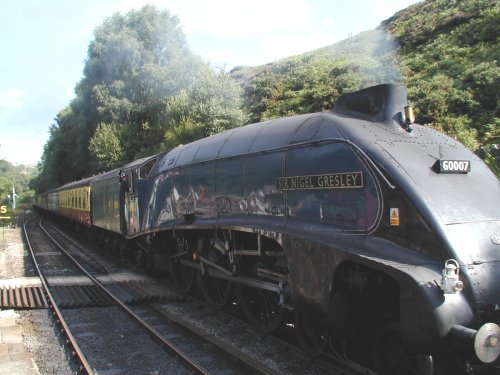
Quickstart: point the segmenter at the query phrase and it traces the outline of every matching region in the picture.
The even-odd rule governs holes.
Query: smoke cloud
[[[331,52],[333,58],[343,58],[363,76],[363,81],[366,86],[387,83],[399,84],[403,83],[401,72],[399,68],[399,42],[380,26],[376,29],[364,32],[335,44]]]

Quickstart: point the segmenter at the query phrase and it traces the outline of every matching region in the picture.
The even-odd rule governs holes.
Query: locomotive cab
[[[360,146],[377,166],[389,183],[383,184],[384,212],[380,225],[372,238],[390,241],[383,248],[376,249],[378,263],[389,266],[387,274],[398,270],[397,280],[400,288],[399,328],[406,343],[420,352],[431,349],[438,357],[465,345],[469,352],[475,352],[477,359],[471,358],[469,364],[498,362],[500,330],[498,326],[500,319],[500,247],[495,240],[500,232],[500,206],[499,181],[480,159],[458,142],[426,127],[410,123],[411,110],[406,109],[406,89],[383,85],[348,95],[336,104],[333,112],[361,119],[355,124],[342,118],[339,123],[346,138]]]
[[[141,213],[140,208],[144,203],[144,199],[148,186],[147,178],[157,163],[161,155],[154,156],[137,160],[123,167],[119,172],[120,178],[120,188],[121,202],[120,206],[122,210],[121,216],[122,218],[122,230],[126,235],[132,237],[136,235],[140,232],[140,227]]]

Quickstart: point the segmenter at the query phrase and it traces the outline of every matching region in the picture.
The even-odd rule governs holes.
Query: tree
[[[169,100],[166,106],[163,119],[165,126],[164,141],[161,146],[162,149],[167,149],[218,133],[225,130],[240,126],[247,122],[247,117],[241,108],[242,104],[242,90],[232,78],[223,70],[214,71],[207,65],[198,78],[191,87]]]
[[[125,16],[115,14],[96,30],[94,40],[89,47],[89,56],[84,72],[85,76],[79,88],[83,96],[95,106],[96,117],[92,122],[95,128],[99,122],[114,125],[119,136],[122,147],[123,160],[128,161],[157,147],[162,141],[163,130],[159,120],[166,101],[191,85],[198,75],[203,66],[201,60],[190,52],[176,17],[171,16],[167,11],[159,11],[151,6],[146,6],[138,11],[131,11]],[[103,168],[107,165],[100,165],[98,160],[98,168]]]
[[[41,165],[41,174],[35,185],[46,188],[60,185],[65,182],[85,177],[124,160],[129,161],[144,149],[150,149],[152,138],[159,145],[162,141],[163,130],[158,121],[168,99],[190,86],[204,65],[199,58],[190,52],[178,20],[167,11],[160,11],[152,6],[146,6],[141,9],[131,11],[125,15],[114,14],[95,30],[94,37],[89,46],[82,79],[75,88],[76,96],[69,107],[60,112],[50,132],[50,137],[45,147]],[[112,147],[104,148],[105,139],[113,139]]]
[[[89,149],[92,154],[94,154],[97,159],[98,165],[107,170],[115,168],[123,164],[123,152],[116,126],[112,124],[100,123],[97,128],[96,131],[90,141]]]
[[[21,165],[17,166],[10,163],[2,159],[0,162],[0,205],[5,206],[10,206],[11,208],[12,202],[11,198],[14,189],[17,196],[16,201],[18,203],[28,203],[33,195],[34,193],[29,187],[29,181],[35,176],[36,172],[35,168]],[[0,215],[1,216],[7,216],[5,215]]]

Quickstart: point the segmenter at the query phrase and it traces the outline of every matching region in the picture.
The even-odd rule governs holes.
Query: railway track
[[[45,296],[47,297],[49,304],[54,313],[59,324],[62,328],[64,335],[67,339],[76,360],[80,366],[79,370],[88,374],[93,374],[93,370],[79,346],[76,340],[68,326],[50,290],[47,279],[44,275],[40,266],[36,259],[35,252],[33,251],[33,247],[28,234],[27,225],[30,221],[27,221],[23,226],[24,234],[33,260],[43,286]]]
[[[139,338],[140,330],[144,331],[168,352],[158,357],[163,362],[169,363],[168,366],[155,363],[155,367],[163,370],[151,369],[148,373],[199,373],[203,374],[236,373],[259,373],[270,374],[276,372],[259,361],[243,358],[228,346],[214,345],[196,333],[189,333],[187,329],[174,321],[169,321],[165,316],[145,307],[130,306],[125,302],[135,302],[150,299],[151,285],[137,283],[111,283],[112,275],[104,274],[101,266],[92,264],[85,256],[75,250],[76,245],[59,232],[44,227],[34,228],[32,223],[25,225],[24,231],[41,279],[48,305],[54,311],[74,354],[80,372],[93,374],[121,366],[110,363],[110,358],[117,358],[121,356],[108,350],[103,354],[102,350],[93,346],[96,341],[112,342],[118,331],[118,340],[112,346],[116,348],[130,335],[137,335],[135,340],[142,343],[145,338]],[[39,245],[41,239],[39,230],[43,230],[53,245],[36,246],[31,239],[35,234]],[[128,342],[127,351],[137,358],[145,356],[143,348],[131,348]],[[122,373],[144,373],[145,369],[127,367]],[[115,331],[106,340],[98,337],[107,335],[106,328],[115,327]],[[50,267],[46,257],[58,258],[54,268]],[[60,259],[62,253],[71,263]],[[46,246],[52,246],[51,250],[47,252]],[[158,290],[152,294],[159,295]],[[44,262],[40,266],[40,258]],[[146,348],[153,344],[147,343]],[[131,327],[128,333],[126,327]],[[106,314],[113,319],[106,318]]]
[[[198,300],[193,301],[185,300],[151,303],[151,307],[161,314],[193,331],[206,336],[215,346],[229,346],[229,350],[240,350],[247,356],[255,359],[260,358],[262,362],[270,363],[275,372],[281,374],[304,374],[357,375],[377,375],[376,373],[356,363],[337,353],[331,353],[312,357],[294,343],[295,332],[286,327],[275,335],[260,335],[248,327],[247,323],[239,319],[233,312],[215,311],[208,305]],[[270,355],[271,351],[275,355]],[[235,346],[234,341],[238,342]]]
[[[107,263],[58,229],[48,225],[42,237],[40,229],[31,222],[31,236],[35,236],[39,245],[45,237],[46,244],[35,249],[33,258],[41,263],[47,289],[52,297],[47,298],[47,304],[58,306],[62,313],[58,320],[67,322],[66,327],[76,340],[68,339],[69,343],[75,340],[83,349],[69,349],[78,359],[81,352],[84,358],[78,366],[81,372],[91,373],[126,366],[125,374],[144,373],[144,369],[136,366],[148,366],[147,361],[154,363],[158,359],[175,364],[167,372],[151,368],[148,373],[201,373],[205,374],[252,373],[274,374],[279,373],[296,374],[371,375],[375,373],[337,355],[333,355],[311,358],[301,349],[284,339],[256,334],[247,323],[224,311],[216,311],[199,301],[181,296],[146,277],[135,274],[131,277],[114,263]],[[134,358],[143,357],[134,368],[119,354],[100,349],[95,345],[95,341],[104,341],[107,346],[114,347],[123,345]],[[149,339],[157,344],[145,343],[146,339],[137,339],[146,348],[154,346],[154,356],[139,353],[145,348],[133,348],[127,337],[143,335],[146,329]],[[105,334],[112,326],[116,336]],[[26,238],[30,237],[27,229],[25,225]],[[92,364],[87,369],[85,361]],[[113,316],[109,322],[106,316]],[[131,332],[127,326],[134,327]]]

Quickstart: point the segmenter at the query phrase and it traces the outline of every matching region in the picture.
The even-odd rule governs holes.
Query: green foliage
[[[20,166],[16,166],[4,160],[0,160],[0,205],[11,206],[12,201],[11,201],[12,193],[13,187],[18,196],[15,201],[19,204],[24,203],[29,203],[35,192],[29,188],[29,181],[36,175],[37,171],[35,167],[29,167],[21,165]]]
[[[487,151],[485,155],[484,160],[491,170],[495,173],[498,178],[500,178],[500,156],[494,157],[491,151]],[[498,149],[497,149],[496,153],[499,153]]]
[[[192,137],[206,136],[243,123],[245,119],[240,108],[240,89],[226,73],[214,71],[197,56],[190,52],[177,18],[152,6],[146,6],[139,10],[133,10],[125,15],[115,14],[95,30],[93,39],[90,43],[82,79],[75,88],[76,97],[67,108],[60,112],[51,128],[49,140],[46,145],[42,159],[40,175],[32,184],[40,191],[114,167],[140,157],[161,151],[167,133],[169,145],[173,142],[169,129],[175,134],[177,129],[189,127]],[[188,116],[184,117],[169,113],[173,99],[185,92],[188,96]],[[202,130],[193,130],[195,125]]]
[[[449,134],[474,150],[480,147],[497,147],[500,122],[499,118],[500,56],[500,6],[496,0],[426,0],[413,5],[386,20],[375,30],[364,32],[340,42],[305,54],[257,67],[237,67],[229,73],[213,69],[190,52],[177,19],[166,12],[147,6],[124,15],[115,14],[98,27],[89,46],[83,77],[75,89],[77,95],[70,105],[59,113],[51,129],[40,167],[41,173],[31,185],[39,191],[116,166],[142,156],[149,155],[249,122],[255,122],[277,117],[328,110],[339,96],[371,85],[383,83],[404,83],[408,88],[410,103],[417,109],[417,121]],[[489,165],[498,166],[498,157],[494,154]]]
[[[113,169],[123,164],[123,148],[122,148],[116,126],[112,124],[100,123],[90,141],[89,149],[91,153],[95,155],[98,161],[98,165],[102,167],[106,170]]]
[[[82,79],[75,88],[76,96],[68,108],[61,111],[50,131],[50,137],[45,147],[41,165],[41,174],[32,184],[39,192],[72,180],[76,180],[131,160],[144,149],[150,148],[152,143],[161,144],[163,131],[155,131],[159,127],[158,120],[167,98],[176,94],[191,84],[203,65],[200,59],[190,52],[177,19],[165,11],[159,11],[150,5],[133,11],[125,15],[115,14],[95,30],[94,37],[89,46]]]
[[[399,42],[403,49],[407,50],[428,43],[439,36],[452,33],[458,26],[470,23],[476,20],[480,20],[478,31],[480,30],[485,32],[476,33],[476,41],[483,40],[484,33],[489,35],[485,39],[491,39],[494,34],[490,34],[491,29],[484,29],[482,25],[482,14],[495,9],[496,4],[496,0],[428,0],[416,4],[408,8],[397,13],[389,19],[383,22],[383,24]],[[464,40],[469,45],[476,43],[471,41],[469,36]],[[492,39],[497,39],[494,35]]]
[[[460,141],[473,150],[488,144],[492,134],[498,134],[500,105],[500,68],[498,64],[500,60],[500,6],[496,0],[426,0],[401,11],[382,23],[380,27],[306,54],[285,59],[275,63],[253,68],[237,67],[231,73],[245,89],[245,106],[250,113],[252,121],[259,121],[270,118],[330,109],[338,96],[360,88],[381,83],[403,83],[408,87],[410,103],[417,109],[417,121],[444,132]]]
[[[164,141],[161,146],[162,149],[169,149],[181,144],[185,144],[201,138],[216,134],[222,131],[243,125],[247,119],[241,108],[242,103],[241,96],[241,89],[225,71],[213,71],[207,67],[190,88],[169,100],[164,114],[167,127],[164,136]]]
[[[419,4],[409,9],[404,17],[397,18],[387,24],[388,28],[400,38],[403,47],[402,62],[405,79],[408,86],[410,99],[419,111],[418,116],[419,121],[430,125],[443,131],[461,141],[473,150],[484,144],[492,132],[498,130],[500,77],[498,36],[500,30],[499,5],[492,1],[464,1],[458,2],[435,0]],[[424,11],[425,16],[420,25],[408,22],[408,17],[421,18]],[[408,26],[415,34],[408,39],[408,30],[403,31]]]
[[[396,41],[382,29],[376,29],[327,47],[306,54],[285,59],[275,63],[253,68],[237,67],[231,73],[245,89],[245,107],[251,114],[251,120],[255,122],[283,116],[329,110],[339,96],[366,87],[379,83],[401,83],[401,75],[398,68],[395,49]]]
[[[241,109],[242,102],[241,98],[242,90],[227,73],[222,70],[218,71],[214,71],[210,69],[204,69],[193,85],[188,90],[189,105],[191,108],[191,113],[195,122],[202,123],[204,136],[212,135],[228,129],[240,126],[245,122],[246,117]]]
[[[51,125],[49,139],[45,145],[42,160],[39,164],[40,174],[31,182],[30,186],[37,191],[44,191],[54,187],[59,186],[66,182],[78,179],[85,175],[88,169],[88,164],[80,161],[90,159],[88,148],[88,142],[89,132],[85,125],[84,119],[80,116],[76,116],[71,107],[66,107],[56,116],[56,124]],[[77,155],[82,159],[75,159]]]
[[[361,75],[357,69],[348,65],[345,60],[333,60],[321,55],[313,57],[303,56],[288,59],[278,64],[265,66],[260,70],[248,81],[243,83],[245,90],[245,104],[247,109],[251,114],[253,122],[302,113],[316,112],[330,109],[337,98],[341,95],[359,88]],[[242,73],[235,69],[232,74],[238,78]]]
[[[484,145],[478,150],[478,155],[484,159],[494,173],[500,178],[500,119],[497,118],[495,126],[493,131],[489,133]]]

